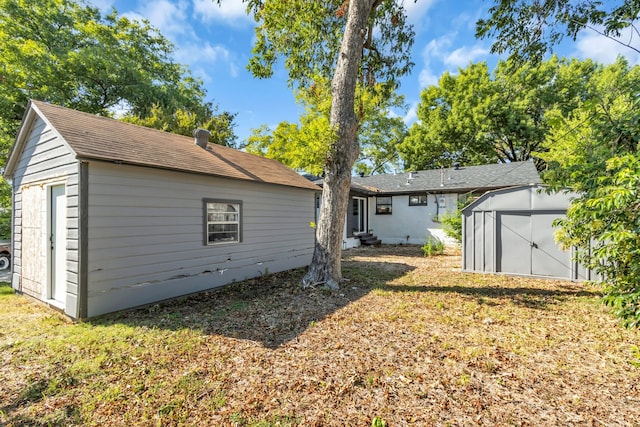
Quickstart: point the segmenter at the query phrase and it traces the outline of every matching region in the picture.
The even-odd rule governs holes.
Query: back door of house
[[[562,251],[555,242],[554,235],[553,221],[564,214],[559,212],[507,212],[498,213],[497,230],[497,260],[496,271],[516,274],[546,276],[564,278],[571,278],[571,251]]]
[[[51,299],[61,303],[65,303],[66,291],[66,248],[67,244],[66,233],[66,197],[64,184],[50,187],[50,198],[49,215],[50,219],[49,254],[49,263],[50,269],[49,273],[50,283],[49,290]]]
[[[353,215],[353,223],[352,225],[354,233],[366,232],[366,213],[366,199],[358,197],[353,197],[352,201],[353,205],[352,207]]]

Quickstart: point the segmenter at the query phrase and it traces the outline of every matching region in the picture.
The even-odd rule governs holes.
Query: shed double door
[[[553,221],[558,218],[564,216],[564,212],[503,212],[498,214],[497,223],[497,248],[496,271],[515,274],[545,276],[563,278],[572,278],[572,264],[570,251],[562,251],[559,246],[555,243]]]

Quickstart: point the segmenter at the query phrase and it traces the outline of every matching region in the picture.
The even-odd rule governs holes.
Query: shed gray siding
[[[53,184],[64,184],[67,201],[67,248],[66,252],[67,264],[67,275],[65,313],[76,317],[77,287],[77,262],[78,230],[78,164],[71,150],[55,131],[37,116],[29,123],[25,123],[28,136],[13,175],[12,182],[14,194],[13,207],[14,226],[12,235],[13,253],[13,267],[12,285],[15,289],[42,300],[48,300],[48,288],[47,265],[48,221],[47,217],[48,187]]]
[[[505,273],[512,274],[561,278],[575,280],[583,280],[588,278],[588,272],[576,263],[571,249],[563,250],[555,243],[553,221],[564,216],[572,198],[577,195],[569,193],[561,193],[547,194],[542,186],[533,185],[493,191],[486,193],[463,210],[463,269],[467,271]]]
[[[88,170],[89,179],[88,222],[88,317],[125,308],[212,288],[264,274],[305,266],[310,262],[314,245],[314,231],[309,225],[314,219],[315,192],[309,190],[176,172],[99,162],[90,162]],[[242,200],[242,242],[205,246],[203,242],[203,199]]]
[[[211,145],[201,149],[190,138],[133,125],[33,100],[27,109],[4,171],[13,184],[13,285],[15,289],[62,309],[72,318],[85,318],[221,286],[235,281],[308,265],[313,253],[315,236],[310,224],[314,218],[314,199],[317,187],[280,163],[224,147]],[[206,201],[238,201],[241,205],[241,241],[207,245]],[[227,225],[226,217],[213,226]]]

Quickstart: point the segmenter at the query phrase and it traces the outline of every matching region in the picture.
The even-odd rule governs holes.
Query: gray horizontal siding
[[[129,166],[92,162],[89,166],[89,229],[88,254],[89,316],[219,286],[258,275],[308,265],[313,251],[314,233],[309,224],[314,218],[314,192],[306,190]],[[242,200],[242,242],[212,246],[203,245],[203,198],[215,199]]]
[[[65,192],[67,196],[67,275],[66,289],[67,293],[65,311],[74,316],[77,297],[77,262],[78,232],[77,228],[78,202],[78,164],[72,151],[42,119],[36,118],[32,124],[12,177],[14,188],[14,225],[12,238],[14,247],[13,260],[14,286],[37,298],[46,298],[48,285],[47,256],[48,239],[47,232],[47,221],[48,185],[55,183],[65,183]],[[23,220],[23,213],[33,213],[39,211],[40,220],[27,224]],[[35,271],[32,266],[28,272],[23,268],[25,261],[39,262],[39,270]],[[23,197],[24,190],[31,193],[30,202],[26,202]],[[36,255],[37,259],[23,260],[23,255],[32,257]],[[22,229],[28,228],[28,238]],[[26,250],[30,255],[24,255]]]
[[[29,183],[43,181],[58,177],[64,177],[77,174],[77,162],[74,155],[63,141],[58,138],[56,133],[42,119],[38,118],[34,122],[29,136],[16,167],[13,177],[14,182],[19,186]]]

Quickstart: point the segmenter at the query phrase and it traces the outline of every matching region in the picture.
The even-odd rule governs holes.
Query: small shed
[[[563,250],[555,243],[553,222],[558,218],[564,217],[571,200],[577,196],[575,193],[561,192],[550,194],[545,191],[545,187],[540,185],[530,185],[503,189],[487,192],[463,209],[463,270],[473,272],[484,272],[556,278],[578,281],[590,279],[589,272],[574,260],[574,249]]]
[[[278,162],[207,142],[208,134],[201,131],[193,138],[163,132],[36,101],[29,104],[4,172],[13,187],[13,245],[12,286],[19,292],[30,295],[60,309],[73,318],[86,318],[200,291],[269,273],[306,266],[311,260],[315,242],[314,230],[308,225],[314,218],[314,200],[318,187]]]

